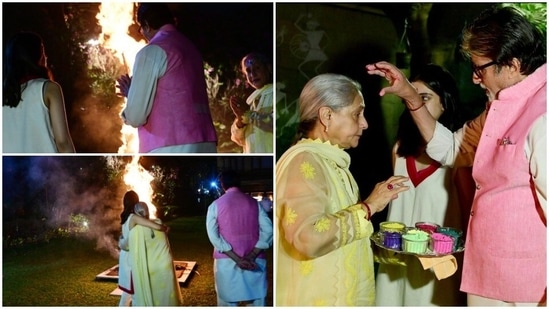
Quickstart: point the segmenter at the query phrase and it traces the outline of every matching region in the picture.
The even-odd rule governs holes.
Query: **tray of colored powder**
[[[464,247],[462,246],[450,252],[446,253],[438,253],[431,250],[430,246],[427,246],[425,252],[421,253],[417,253],[405,251],[402,250],[402,247],[398,249],[390,248],[384,246],[383,237],[382,232],[376,232],[370,237],[372,242],[378,247],[387,250],[402,254],[408,255],[412,255],[420,257],[432,257],[450,255],[457,253],[464,252]]]

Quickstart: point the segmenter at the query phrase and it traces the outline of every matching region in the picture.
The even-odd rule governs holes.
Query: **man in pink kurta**
[[[144,3],[139,6],[137,16],[141,33],[150,43],[140,50],[136,56],[131,80],[126,74],[118,79],[120,91],[128,98],[127,105],[122,114],[125,123],[138,128],[139,152],[174,152],[209,153],[216,152],[217,138],[209,107],[202,57],[193,43],[176,28],[172,14],[166,4],[156,3]]]
[[[206,224],[208,236],[214,248],[213,256],[214,261],[215,288],[217,295],[217,306],[235,306],[242,302],[256,306],[265,306],[267,291],[267,260],[264,251],[272,246],[273,229],[271,221],[257,200],[240,190],[239,181],[235,172],[231,171],[224,171],[221,175],[220,180],[225,193],[210,205],[207,213]]]
[[[466,238],[461,290],[468,293],[468,306],[483,306],[546,305],[547,270],[546,237],[546,145],[547,141],[546,120],[547,95],[546,90],[546,60],[545,39],[540,31],[514,9],[500,6],[485,10],[463,33],[462,51],[470,58],[473,65],[473,82],[481,86],[486,92],[489,102],[485,111],[454,134],[435,121],[423,107],[421,99],[396,67],[386,63],[367,65],[368,72],[386,77],[392,86],[382,89],[381,94],[392,93],[401,96],[410,110],[424,138],[428,141],[427,154],[444,165],[464,166],[472,165],[476,190],[470,214]]]

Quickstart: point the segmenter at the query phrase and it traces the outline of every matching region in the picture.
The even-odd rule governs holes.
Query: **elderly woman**
[[[166,234],[167,228],[163,225],[164,228],[160,231],[139,225],[135,225],[130,228],[129,242],[132,273],[135,292],[133,298],[132,306],[178,306],[182,305],[182,298],[179,284],[176,277],[170,245],[168,238]],[[149,215],[148,206],[145,202],[140,202],[135,205],[135,217],[143,216],[147,219]],[[159,225],[163,224],[160,219],[153,220]]]
[[[123,197],[123,211],[120,216],[121,218],[122,232],[119,239],[119,246],[120,250],[119,259],[119,277],[118,286],[122,291],[119,306],[130,306],[132,303],[132,296],[134,293],[134,283],[131,268],[131,255],[129,247],[129,242],[130,230],[136,225],[158,230],[166,230],[167,227],[158,223],[148,220],[148,212],[146,216],[138,214],[137,217],[135,214],[138,209],[135,204],[139,202],[139,196],[134,190],[128,190]]]
[[[322,74],[310,80],[303,89],[299,101],[300,109],[299,140],[282,155],[276,165],[276,213],[278,229],[277,238],[277,281],[276,306],[373,306],[375,302],[373,255],[369,238],[373,231],[371,216],[380,211],[401,192],[408,190],[404,183],[408,178],[401,176],[394,176],[376,185],[371,193],[365,200],[361,200],[357,184],[349,170],[350,156],[345,150],[357,146],[362,133],[369,126],[363,114],[365,106],[359,83],[344,76],[335,74]]]

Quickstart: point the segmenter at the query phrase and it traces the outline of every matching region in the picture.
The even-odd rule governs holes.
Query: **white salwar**
[[[254,306],[265,306],[265,299],[267,292],[267,263],[266,259],[258,258],[254,259],[259,269],[252,271],[246,271],[239,268],[235,262],[229,258],[223,258],[221,259],[214,259],[214,268],[215,286],[218,302],[218,306],[237,306],[240,301],[252,301]],[[217,212],[217,206],[214,200],[208,209],[206,225],[209,238],[216,251],[223,252],[232,250],[232,246],[218,233]],[[258,203],[259,213],[259,238],[255,247],[261,249],[267,249],[271,247],[273,235],[272,230],[272,224],[267,214]]]

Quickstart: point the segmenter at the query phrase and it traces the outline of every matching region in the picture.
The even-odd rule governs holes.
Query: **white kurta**
[[[37,79],[29,80],[24,91],[22,93],[22,100],[17,107],[3,106],[2,117],[3,115],[3,153],[54,153],[58,152],[54,138],[52,126],[48,107],[45,104],[43,97],[43,90],[48,79],[38,78]]]
[[[133,287],[131,281],[131,272],[129,251],[123,250],[121,248],[119,258],[119,266],[118,270],[119,274],[118,284],[121,289],[126,292],[133,294]],[[129,224],[132,214],[130,214],[122,226],[122,237],[124,238],[125,244],[119,244],[120,247],[128,246],[129,242],[129,235],[130,233]]]
[[[460,270],[455,274],[447,279],[437,280],[432,270],[424,270],[416,257],[406,256],[404,258],[408,266],[404,266],[381,264],[376,279],[376,306],[415,306],[460,305],[459,292]],[[398,199],[392,201],[389,206],[387,221],[397,221],[413,227],[416,222],[423,221],[436,223],[440,225],[461,228],[459,207],[452,180],[453,175],[452,170],[446,167],[439,167],[435,172],[425,179],[415,188],[410,181],[410,190],[400,193]],[[406,159],[398,156],[395,163],[394,175],[411,176],[406,166]],[[455,254],[459,262],[462,258],[461,254]]]
[[[235,262],[230,258],[214,259],[215,288],[219,298],[227,302],[236,302],[246,300],[252,300],[266,297],[267,289],[267,263],[266,259],[260,258],[255,259],[255,263],[258,265],[259,269],[255,271],[245,271],[239,268]],[[207,216],[206,225],[209,238],[215,249],[222,252],[231,250],[232,246],[219,234],[217,219],[217,205],[215,201],[209,206]],[[259,238],[255,247],[262,249],[267,249],[271,247],[273,235],[272,224],[267,214],[258,203],[260,228]]]
[[[254,91],[246,100],[247,104],[250,105],[250,111],[256,112],[260,115],[260,119],[250,119],[250,123],[242,128],[238,128],[236,125],[236,120],[231,127],[231,139],[235,142],[243,147],[243,153],[273,153],[273,132],[268,132],[260,129],[256,122],[260,121],[274,125],[273,120],[273,84],[268,84],[263,87]]]

